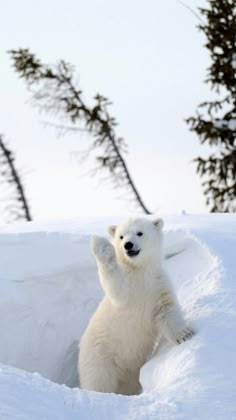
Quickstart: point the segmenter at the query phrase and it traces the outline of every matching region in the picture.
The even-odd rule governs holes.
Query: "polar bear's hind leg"
[[[112,362],[108,360],[102,361],[100,359],[100,363],[96,363],[96,368],[91,368],[87,366],[80,372],[80,376],[79,380],[81,389],[92,390],[97,392],[110,393],[120,393],[120,386],[118,377],[116,375],[116,370]]]
[[[133,374],[129,375],[129,377],[128,381],[126,376],[126,382],[123,382],[119,390],[119,393],[130,396],[133,395],[138,395],[141,393],[142,389],[141,385],[139,381],[139,371],[135,374]]]

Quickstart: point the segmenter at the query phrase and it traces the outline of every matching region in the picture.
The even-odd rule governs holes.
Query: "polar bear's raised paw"
[[[114,248],[112,245],[106,238],[94,235],[91,240],[91,248],[95,256],[96,257],[102,262],[107,263],[111,263],[115,258],[115,253]]]

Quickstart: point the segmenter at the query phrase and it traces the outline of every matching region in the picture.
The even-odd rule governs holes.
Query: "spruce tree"
[[[187,122],[190,126],[191,130],[198,134],[200,143],[212,146],[213,150],[212,154],[206,158],[200,157],[196,158],[197,168],[197,172],[204,180],[203,185],[206,198],[206,202],[212,212],[236,212],[236,4],[235,0],[208,0],[207,8],[199,8],[202,18],[199,27],[205,34],[207,41],[205,45],[210,54],[211,64],[208,69],[206,81],[209,85],[216,96],[215,100],[208,101],[200,104],[197,111],[196,116],[188,118]]]
[[[31,92],[34,105],[38,106],[40,110],[53,115],[71,125],[62,127],[64,133],[70,130],[77,131],[85,131],[91,134],[92,139],[88,151],[94,150],[96,154],[96,170],[103,170],[107,171],[116,188],[123,187],[144,213],[150,214],[150,212],[145,204],[143,199],[137,188],[124,157],[127,151],[127,145],[124,139],[117,135],[116,129],[118,124],[115,118],[111,114],[109,108],[111,103],[107,98],[100,94],[96,94],[92,105],[86,101],[80,86],[78,77],[76,77],[75,70],[73,66],[61,59],[55,66],[42,63],[38,58],[27,49],[21,49],[9,51],[13,62],[14,68],[21,78],[25,81]]]

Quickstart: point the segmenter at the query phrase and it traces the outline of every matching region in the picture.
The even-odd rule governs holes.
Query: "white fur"
[[[79,359],[79,376],[81,388],[103,392],[110,392],[131,395],[139,393],[140,389],[139,378],[140,369],[152,352],[157,341],[162,336],[175,344],[180,343],[191,337],[192,331],[186,327],[178,304],[167,275],[162,266],[162,230],[163,222],[160,218],[152,222],[145,219],[130,219],[117,227],[113,226],[108,229],[113,238],[113,245],[105,238],[96,236],[92,237],[91,246],[97,262],[100,280],[105,293],[105,296],[93,316],[81,340]],[[124,247],[125,242],[133,242],[135,250],[140,250],[139,255],[130,257]],[[144,234],[138,237],[138,231]]]

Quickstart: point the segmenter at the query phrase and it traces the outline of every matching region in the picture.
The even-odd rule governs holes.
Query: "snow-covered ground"
[[[25,420],[124,419],[221,419],[236,419],[236,215],[165,216],[165,252],[168,256],[178,250],[183,250],[180,254],[166,260],[166,266],[172,278],[186,317],[198,333],[189,341],[176,347],[163,342],[157,354],[143,366],[140,375],[143,391],[141,395],[132,397],[83,391],[77,388],[77,372],[76,365],[79,339],[102,296],[94,260],[88,247],[91,233],[106,235],[108,225],[117,222],[120,218],[88,219],[51,223],[30,223],[0,227],[0,420],[17,419]]]

